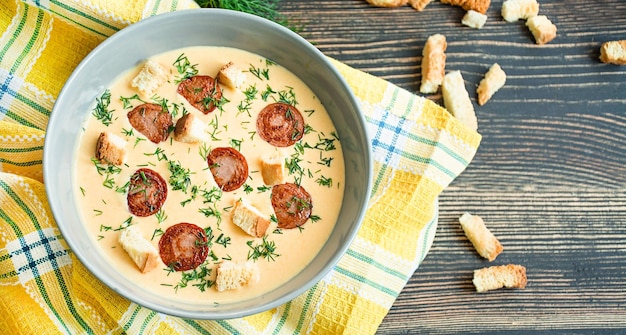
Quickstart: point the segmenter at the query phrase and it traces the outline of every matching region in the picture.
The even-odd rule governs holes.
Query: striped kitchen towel
[[[396,298],[427,253],[435,233],[437,222],[437,197],[467,166],[475,155],[481,138],[479,134],[465,127],[445,110],[434,103],[378,78],[333,61],[355,92],[366,118],[373,146],[375,163],[373,186],[367,213],[361,229],[347,253],[330,273],[312,288],[292,301],[272,310],[240,319],[213,321],[183,319],[160,314],[124,299],[97,280],[72,254],[56,226],[46,199],[42,175],[43,140],[50,112],[63,84],[77,64],[97,45],[114,32],[145,17],[173,10],[196,7],[192,0],[139,0],[117,1],[95,0],[5,0],[0,3],[0,308],[0,330],[5,334],[298,334],[373,334]]]

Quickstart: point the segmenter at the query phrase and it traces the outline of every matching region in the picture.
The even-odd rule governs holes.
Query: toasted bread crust
[[[487,72],[484,77],[480,82],[477,89],[478,99],[478,104],[482,106],[501,88],[503,87],[506,81],[506,74],[497,63],[494,63]]]
[[[265,157],[261,158],[261,172],[263,180],[265,185],[273,186],[279,184],[284,183],[285,177],[285,161],[283,156],[279,154]]]
[[[115,165],[120,165],[124,163],[126,152],[125,145],[126,141],[116,135],[112,134],[108,132],[101,132],[98,139],[96,143],[96,150],[95,157],[102,162]]]
[[[131,80],[131,86],[138,89],[143,96],[148,97],[152,96],[160,86],[168,80],[169,74],[167,70],[162,66],[154,61],[148,60],[137,75]]]
[[[374,6],[379,7],[398,7],[403,6],[407,4],[409,0],[365,0],[369,3]]]
[[[508,22],[515,22],[521,19],[527,19],[534,16],[538,15],[539,9],[539,3],[535,0],[505,0],[502,5],[501,14],[504,20]]]
[[[408,1],[412,8],[413,8],[418,11],[421,11],[425,9],[425,7],[433,0],[410,0]]]
[[[248,234],[257,238],[265,236],[270,225],[270,220],[256,208],[243,200],[237,200],[234,205],[232,211],[232,222]]]
[[[473,10],[485,15],[490,5],[490,0],[440,0],[444,4],[449,4],[455,6],[459,6],[466,10]]]
[[[250,261],[244,262],[224,261],[216,268],[216,280],[215,282],[217,291],[221,292],[228,290],[234,290],[247,285],[253,284],[259,281],[260,277],[259,269],[257,264]]]
[[[481,293],[502,288],[518,288],[522,289],[526,287],[527,281],[526,269],[524,266],[512,264],[495,266],[479,269],[474,271],[473,283],[477,291]]]
[[[526,26],[528,27],[535,39],[536,44],[545,44],[553,40],[557,35],[557,27],[544,15],[539,15],[528,18],[526,22]]]
[[[464,80],[459,70],[454,70],[445,75],[442,85],[442,92],[445,108],[460,121],[472,130],[477,130],[478,126],[478,123],[472,103],[468,93],[465,87]]]
[[[156,268],[160,264],[161,264],[159,255],[156,249],[148,240],[144,238],[134,226],[129,226],[120,233],[118,242],[131,258],[141,272],[144,273],[148,272]]]
[[[479,255],[491,261],[495,260],[498,255],[503,251],[503,247],[499,241],[485,225],[483,219],[479,216],[465,213],[458,219],[465,234],[475,248]]]
[[[445,73],[445,68],[446,56],[445,51],[447,47],[447,44],[445,36],[441,34],[434,34],[429,37],[426,42],[422,53],[423,55],[421,66],[422,77],[421,81],[420,92],[427,94],[436,92],[443,81]]]
[[[194,143],[206,141],[208,140],[208,136],[205,132],[205,127],[203,123],[191,113],[187,113],[179,119],[177,121],[175,127],[173,136],[176,141],[187,143]]]
[[[601,62],[609,64],[620,65],[626,65],[626,40],[619,40],[615,41],[609,41],[602,44],[600,51],[600,58]]]
[[[487,19],[487,15],[473,10],[468,10],[461,20],[462,24],[472,28],[479,29],[481,29],[484,25],[485,24]]]
[[[238,89],[242,86],[245,81],[245,74],[231,61],[223,66],[220,70],[216,78],[217,78],[218,82],[227,86],[234,89]]]

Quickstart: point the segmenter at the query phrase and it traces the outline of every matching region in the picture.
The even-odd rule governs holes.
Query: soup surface
[[[94,242],[124,277],[157,294],[181,301],[216,303],[226,303],[261,295],[279,286],[297,274],[315,257],[333,230],[343,199],[344,164],[341,145],[327,111],[314,94],[302,81],[280,65],[253,53],[225,47],[191,47],[163,53],[149,59],[166,70],[167,80],[148,96],[131,85],[131,81],[139,74],[144,63],[121,75],[94,103],[94,108],[84,127],[84,132],[78,146],[75,172],[76,188],[85,224]],[[201,264],[191,269],[179,270],[163,262],[151,271],[142,272],[118,242],[119,234],[130,226],[134,226],[158,251],[160,242],[168,228],[181,223],[190,223],[199,227],[205,232],[208,252]],[[279,225],[277,214],[272,204],[272,185],[264,184],[261,161],[271,156],[277,157],[284,162],[284,183],[298,186],[310,193],[309,212],[302,225]],[[204,100],[204,107],[216,107],[211,111],[203,110],[202,104],[192,104],[179,90],[180,83],[194,76],[208,76],[215,78],[222,67],[230,61],[246,78],[237,89],[215,81],[222,96]],[[275,102],[296,108],[302,116],[301,135],[294,132],[293,141],[278,143],[260,134],[257,122],[262,110]],[[131,184],[132,176],[146,178],[142,169],[148,169],[161,176],[167,186],[166,195],[161,207],[148,206],[151,211],[133,212],[129,206],[129,194],[137,191]],[[235,290],[218,291],[215,287],[216,267],[225,260],[254,262],[258,267],[260,280]],[[130,121],[132,112],[145,104],[154,104],[170,115],[173,123],[154,142]],[[233,223],[231,212],[236,201],[244,199],[273,223],[263,237],[252,236]],[[217,150],[241,153],[247,164],[247,171],[228,173],[245,174],[233,183],[226,184],[211,170],[223,163],[210,165],[210,155]],[[114,165],[96,158],[96,147],[99,136],[104,132],[115,135],[124,140],[125,158],[122,164]],[[203,123],[203,140],[195,143],[184,142],[174,139],[174,124],[187,113]],[[145,116],[142,108],[138,115]]]

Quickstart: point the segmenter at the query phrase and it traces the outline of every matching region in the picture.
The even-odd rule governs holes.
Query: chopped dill
[[[208,288],[212,287],[214,285],[214,281],[208,279],[211,272],[211,268],[209,268],[206,262],[191,270],[182,272],[180,281],[173,287],[176,293],[180,288],[184,288],[191,284],[191,286],[196,287],[200,292],[204,292]],[[173,266],[170,266],[168,271],[174,271]]]
[[[266,90],[261,92],[261,97],[263,101],[268,101],[268,99],[271,95],[277,93],[268,85],[266,85]]]
[[[234,139],[230,139],[229,143],[231,147],[239,151],[241,151],[241,145],[243,141],[244,140]]]
[[[176,68],[179,75],[175,80],[176,85],[177,84],[197,74],[198,73],[197,64],[192,64],[184,53],[181,53],[173,64]]]
[[[96,99],[96,105],[92,111],[92,114],[95,118],[103,123],[103,125],[108,126],[113,123],[113,111],[115,110],[110,110],[109,107],[111,100],[111,94],[109,89],[106,89],[100,97]]]
[[[167,214],[165,213],[163,209],[160,209],[155,215],[156,218],[158,223],[160,224],[164,222],[167,218]]]
[[[256,15],[275,22],[297,32],[301,31],[302,27],[299,25],[295,25],[294,22],[285,15],[280,12],[279,7],[280,0],[196,0],[196,2],[200,7],[207,8],[220,8],[234,10]]]
[[[267,236],[263,236],[261,243],[255,244],[254,240],[247,241],[246,243],[250,249],[248,253],[247,259],[256,261],[260,258],[263,258],[269,261],[275,261],[275,258],[281,256],[276,253],[276,246],[274,241],[267,240]]]
[[[267,68],[258,68],[251,64],[248,70],[248,71],[256,77],[261,80],[269,80],[269,69]]]
[[[152,235],[151,240],[154,240],[155,238],[164,234],[164,231],[160,228],[158,228],[154,230]]]
[[[295,106],[298,104],[295,92],[294,92],[292,87],[287,87],[287,90],[283,90],[278,92],[278,98],[277,102],[280,102]]]
[[[183,168],[179,161],[168,161],[168,169],[171,174],[169,180],[170,185],[172,186],[172,190],[181,190],[185,193],[187,193],[187,190],[191,183],[190,175],[193,173],[188,169]]]
[[[128,109],[133,107],[133,105],[132,101],[135,100],[136,100],[142,103],[145,103],[145,101],[141,99],[139,95],[137,94],[134,95],[129,97],[125,97],[121,96],[119,98],[123,105],[124,110],[125,109]]]
[[[217,238],[215,242],[216,244],[220,244],[221,245],[225,248],[230,244],[231,244],[231,238],[227,236],[225,236],[222,232]]]

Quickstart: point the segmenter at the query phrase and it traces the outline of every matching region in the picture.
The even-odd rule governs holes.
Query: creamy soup
[[[157,294],[181,301],[223,303],[245,299],[263,294],[283,284],[303,269],[317,254],[332,232],[341,206],[344,190],[344,165],[341,145],[327,111],[311,90],[298,78],[278,64],[255,54],[236,49],[219,47],[192,47],[170,51],[150,58],[169,72],[168,79],[150,96],[144,96],[130,84],[142,68],[142,64],[122,75],[94,102],[94,110],[84,126],[84,131],[78,148],[75,173],[76,188],[85,224],[93,239],[117,270],[126,278]],[[265,185],[262,178],[260,160],[269,155],[283,155],[285,163],[285,182],[299,185],[310,193],[312,208],[310,216],[303,225],[290,229],[273,226],[264,237],[254,237],[233,224],[230,213],[236,200],[244,199],[276,223],[276,218],[270,198],[272,186]],[[202,265],[188,271],[176,271],[164,263],[143,274],[118,242],[119,234],[132,224],[159,250],[159,242],[167,228],[183,222],[197,225],[207,233],[209,253]],[[173,123],[189,112],[206,125],[207,142],[189,143],[174,140],[171,126],[166,140],[155,144],[130,124],[128,113],[145,102],[163,106],[172,116]],[[217,108],[205,115],[176,91],[180,81],[191,75],[206,75],[215,78],[219,70],[229,61],[242,71],[246,79],[238,89],[219,84],[223,97],[213,102]],[[276,146],[261,138],[256,128],[257,116],[267,105],[280,101],[294,106],[301,112],[305,125],[302,137],[292,145]],[[139,216],[131,214],[127,201],[131,176],[141,168],[148,168],[158,173],[167,183],[167,197],[159,211],[147,216]],[[234,148],[244,156],[248,165],[248,172],[242,185],[231,191],[220,191],[207,161],[208,152],[217,147]],[[250,260],[258,264],[260,281],[235,290],[217,291],[214,284],[217,265],[224,260],[243,261]],[[110,165],[95,159],[96,142],[103,131],[114,134],[125,140],[125,162],[119,165]]]

